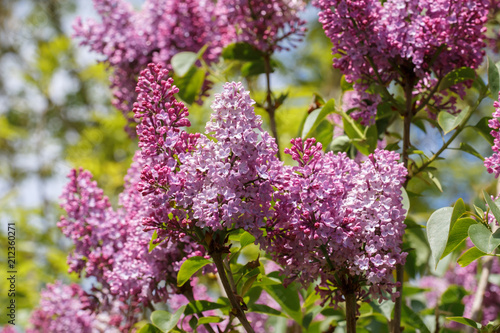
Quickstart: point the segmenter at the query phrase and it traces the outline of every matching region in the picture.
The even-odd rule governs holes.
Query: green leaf
[[[467,266],[474,261],[483,256],[488,255],[477,248],[476,247],[472,247],[460,256],[457,262],[461,267],[465,267]]]
[[[474,328],[478,330],[480,330],[482,327],[483,326],[479,323],[471,319],[463,317],[446,317],[446,319],[460,323]]]
[[[434,212],[430,217],[427,223],[427,236],[429,244],[431,249],[432,257],[434,261],[436,267],[446,247],[447,242],[450,230],[451,220],[453,212],[453,208],[449,207],[444,207]]]
[[[187,304],[184,314],[187,316],[196,313],[203,313],[201,312],[217,309],[219,309],[227,307],[226,305],[218,303],[211,302],[203,300],[197,300],[197,301]]]
[[[494,100],[497,100],[499,96],[500,84],[500,77],[498,68],[496,64],[492,61],[490,57],[487,57],[487,61],[488,81],[491,94],[491,98]]]
[[[156,243],[152,243],[158,238],[157,231],[155,230],[150,241],[149,246],[148,252],[151,253],[157,246],[161,244],[161,242]]]
[[[333,113],[335,110],[335,99],[330,99],[322,108],[312,111],[307,117],[303,127],[301,137],[304,138],[310,137],[313,131],[317,128],[321,121],[323,121],[327,115]]]
[[[376,148],[377,148],[378,140],[378,131],[376,126],[370,126],[365,129],[365,133],[366,141],[368,145],[369,153],[373,153]]]
[[[469,236],[474,245],[481,251],[487,253],[493,253],[500,244],[500,228],[493,234],[486,226],[481,223],[473,224],[469,229]]]
[[[317,128],[315,129],[310,137],[313,137],[317,140],[315,141],[321,143],[323,147],[327,147],[332,140],[333,138],[333,132],[334,128],[332,123],[325,119],[321,121]]]
[[[249,308],[249,312],[255,312],[262,313],[275,316],[286,317],[282,312],[275,309],[266,305],[262,304],[252,304]]]
[[[455,222],[460,218],[467,212],[465,204],[462,198],[458,198],[453,207],[453,209],[450,226],[450,231],[454,226]]]
[[[265,291],[281,306],[283,312],[284,312],[301,325],[302,319],[302,314],[300,305],[300,301],[297,288],[295,284],[291,284],[286,288],[281,284],[277,285],[264,285],[262,286]]]
[[[403,208],[404,208],[406,212],[405,213],[405,218],[407,217],[410,209],[410,200],[408,194],[405,189],[404,187],[401,188],[402,192],[402,196],[403,200],[402,199]]]
[[[201,325],[209,323],[218,323],[223,321],[224,320],[220,317],[216,316],[208,316],[206,317],[202,317],[198,319],[198,325]]]
[[[151,324],[147,323],[149,324],[144,325],[138,332],[139,333],[161,333],[162,331],[155,326]]]
[[[153,324],[165,333],[169,332],[176,327],[177,324],[186,307],[187,306],[182,306],[173,314],[167,311],[157,310],[159,311],[154,311],[151,315],[151,320]]]
[[[179,88],[178,96],[185,102],[191,105],[201,93],[206,74],[205,70],[193,66],[189,70],[184,77],[179,77],[174,72],[174,81],[175,85]]]
[[[395,303],[390,300],[385,300],[380,303],[373,301],[370,304],[374,310],[378,313],[381,313],[385,318],[389,320],[391,319],[391,315],[395,305]]]
[[[263,53],[251,45],[243,42],[234,43],[227,46],[223,49],[222,54],[223,58],[229,60],[253,61],[263,57]]]
[[[497,221],[500,221],[500,209],[495,202],[494,203],[490,196],[487,192],[483,191],[483,195],[488,206],[491,212],[494,216]]]
[[[241,236],[239,242],[240,240],[241,247],[242,249],[247,246],[254,243],[255,241],[255,237],[249,233],[245,231]]]
[[[189,70],[195,63],[198,59],[198,54],[191,52],[179,52],[172,57],[171,62],[172,67],[175,74],[179,77],[183,77],[187,74]]]
[[[259,59],[257,60],[251,61],[244,63],[242,67],[241,68],[241,75],[244,77],[254,76],[259,74],[266,73],[266,67],[265,63],[263,59]],[[274,70],[272,66],[271,67],[271,73],[275,71]]]
[[[438,88],[440,91],[444,90],[464,81],[469,80],[474,80],[476,76],[475,70],[471,68],[466,67],[462,67],[452,71],[445,76],[441,82]]]
[[[491,117],[482,117],[484,118],[480,119],[476,125],[471,128],[473,128],[492,146],[494,143],[494,139],[492,135],[490,133],[492,130],[488,125],[489,120],[493,118]]]
[[[442,259],[455,250],[468,236],[468,231],[470,226],[478,223],[477,221],[471,218],[465,217],[467,218],[462,218],[457,220],[453,226],[449,236],[447,244],[445,249],[440,259]]]
[[[434,176],[434,174],[430,172],[427,172],[429,178],[434,184],[440,192],[443,192],[442,186],[438,178]]]
[[[419,329],[421,333],[430,333],[430,331],[420,316],[410,308],[407,305],[403,304],[402,307],[402,321],[410,325],[411,327]]]
[[[345,91],[353,90],[353,84],[346,81],[345,76],[346,75],[342,75],[341,80],[340,87],[341,85],[342,92],[347,92]]]
[[[195,256],[187,259],[181,266],[178,273],[177,278],[177,284],[179,287],[185,284],[198,270],[202,268],[208,264],[212,263],[212,261],[200,256]]]
[[[245,296],[252,286],[253,284],[260,274],[260,270],[259,273],[254,272],[250,272],[249,274],[251,273],[254,275],[249,275],[247,279],[244,283],[241,289],[241,293],[240,294],[241,296]]]
[[[443,129],[444,133],[445,134],[449,133],[460,125],[466,117],[470,111],[470,107],[467,107],[467,108],[458,114],[458,116],[451,115],[451,114],[445,111],[441,111],[438,115],[438,122],[439,126]]]
[[[468,144],[464,142],[461,142],[460,145],[459,149],[476,157],[483,161],[484,161],[484,157],[479,153],[471,146]]]
[[[349,146],[351,141],[348,136],[344,135],[342,135],[334,138],[328,146],[327,151],[333,151],[334,153],[341,152],[346,152]]]

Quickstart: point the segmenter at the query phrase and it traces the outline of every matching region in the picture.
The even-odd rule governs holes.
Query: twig
[[[276,109],[275,104],[273,101],[272,94],[270,79],[271,68],[270,61],[270,55],[266,54],[264,57],[265,71],[266,76],[267,94],[266,99],[267,101],[265,110],[269,113],[271,131],[275,139],[278,150],[277,156],[281,161],[281,155],[278,135],[275,114]]]
[[[349,293],[345,295],[346,305],[346,329],[347,333],[355,333],[356,331],[356,314],[357,310],[356,295],[355,293]]]
[[[416,175],[422,171],[441,155],[441,153],[448,148],[448,147],[461,132],[465,128],[468,121],[472,115],[476,110],[479,106],[482,101],[486,96],[487,88],[481,94],[478,99],[473,109],[469,113],[469,114],[456,129],[452,136],[447,140],[439,150],[424,163],[419,167],[413,173],[409,175],[410,178]]]
[[[215,252],[211,254],[218,271],[221,282],[229,300],[232,307],[232,312],[239,320],[247,333],[255,333],[255,332],[248,321],[244,312],[232,289],[226,274],[221,252]]]

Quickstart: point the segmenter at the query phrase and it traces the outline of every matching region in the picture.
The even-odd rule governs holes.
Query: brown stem
[[[414,113],[412,95],[413,97],[413,90],[415,83],[415,77],[412,69],[410,70],[408,76],[406,77],[405,88],[406,109],[403,116],[404,120],[403,140],[402,157],[404,166],[408,169],[409,161],[410,137],[410,133],[412,118]],[[401,333],[401,328],[403,287],[404,279],[404,264],[398,264],[396,268],[396,278],[398,285],[396,289],[399,295],[395,301],[394,314],[394,318],[390,324],[392,333]],[[406,187],[410,178],[409,173],[403,186]]]
[[[281,161],[281,155],[276,123],[275,114],[276,109],[275,104],[272,99],[272,93],[270,81],[271,66],[270,63],[270,55],[265,55],[264,57],[267,91],[266,102],[266,108],[265,108],[269,115],[270,121],[271,132],[275,139],[278,150],[277,156]]]
[[[344,295],[346,300],[346,327],[347,333],[355,333],[356,331],[356,315],[357,309],[356,294],[354,293],[349,293]]]
[[[232,312],[239,320],[247,333],[255,333],[255,332],[248,321],[244,312],[232,289],[228,279],[226,273],[222,257],[222,253],[217,252],[212,253],[212,257],[217,268],[218,272],[221,282],[229,300],[232,307]]]

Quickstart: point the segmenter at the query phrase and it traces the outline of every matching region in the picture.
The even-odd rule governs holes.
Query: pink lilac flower
[[[438,277],[429,275],[430,276],[425,276],[421,278],[418,285],[422,288],[431,289],[425,293],[426,297],[427,307],[432,308],[439,304],[440,299],[442,295],[448,288],[450,284],[445,278]]]
[[[380,101],[379,95],[368,92],[369,85],[376,83],[387,87],[391,81],[395,80],[402,85],[406,84],[409,77],[414,76],[417,80],[427,78],[427,82],[434,85],[423,84],[428,93],[438,83],[431,78],[441,78],[454,69],[465,66],[476,69],[482,62],[485,44],[483,40],[490,2],[486,0],[462,0],[448,1],[411,0],[407,1],[389,0],[382,3],[378,0],[316,0],[315,5],[321,9],[319,17],[327,36],[332,40],[333,46],[332,52],[339,56],[334,58],[333,65],[344,73],[348,82],[354,83],[354,88],[361,94],[360,110],[353,113],[353,117],[358,118],[365,124],[373,123],[376,112],[376,106]]]
[[[234,39],[234,34],[217,7],[211,0],[187,0],[183,1],[165,0],[148,0],[144,3],[141,11],[135,11],[129,3],[124,0],[94,0],[94,6],[101,19],[100,23],[90,19],[84,22],[79,18],[74,25],[74,36],[80,40],[81,45],[89,46],[95,53],[102,54],[112,69],[111,82],[114,98],[113,104],[124,113],[128,120],[132,120],[130,113],[133,103],[138,96],[134,93],[139,71],[152,61],[160,63],[170,68],[171,57],[182,51],[199,52],[206,44],[207,48],[203,54],[203,59],[208,63],[216,61],[224,46]]]
[[[475,261],[467,266],[463,267],[457,264],[447,270],[443,278],[433,277],[425,277],[421,279],[420,286],[426,288],[431,288],[432,290],[426,293],[426,298],[430,301],[429,306],[439,305],[439,300],[441,296],[450,286],[455,285],[463,287],[468,293],[461,301],[465,306],[463,316],[471,319],[472,311],[472,306],[477,293],[478,281],[478,261]],[[492,321],[496,320],[500,314],[500,286],[489,281],[485,290],[481,307],[481,323],[485,325]],[[490,274],[500,274],[500,264],[498,260],[493,260]],[[448,322],[447,327],[455,329],[464,329],[463,325],[453,322]],[[487,218],[490,223],[495,222],[493,215],[489,214]],[[472,247],[473,243],[467,239],[467,247]]]
[[[275,156],[277,149],[274,139],[261,128],[262,121],[254,112],[249,94],[240,83],[226,83],[221,94],[216,94],[212,107],[214,112],[204,134],[188,134],[180,128],[189,124],[187,108],[173,96],[178,90],[167,77],[168,71],[151,63],[141,74],[138,86],[139,96],[134,108],[135,114],[141,121],[137,128],[140,148],[149,161],[142,171],[140,190],[148,199],[153,211],[144,221],[147,228],[158,229],[159,235],[181,237],[193,231],[195,227],[215,230],[238,228],[259,232],[258,228],[264,226],[265,219],[271,217],[272,182],[280,171],[281,164]]]
[[[500,101],[495,101],[494,104],[495,110],[493,113],[493,118],[489,122],[489,127],[492,129],[490,133],[494,139],[494,143],[492,147],[493,155],[489,157],[484,160],[484,164],[487,169],[488,173],[494,173],[496,178],[498,178],[500,171],[500,127],[500,123],[499,119],[500,115]]]
[[[335,301],[340,301],[348,283],[360,299],[366,296],[361,289],[362,284],[369,287],[369,292],[376,296],[382,297],[385,292],[394,295],[393,289],[395,285],[391,275],[397,264],[404,262],[406,255],[400,249],[405,226],[403,222],[405,214],[402,204],[401,190],[406,174],[406,169],[397,161],[400,157],[396,153],[377,149],[364,163],[359,164],[349,158],[344,154],[322,153],[321,144],[315,144],[315,139],[308,139],[304,142],[300,139],[292,140],[292,148],[286,150],[299,165],[285,170],[280,179],[278,192],[275,196],[275,217],[267,223],[267,239],[264,244],[273,255],[274,259],[284,267],[284,273],[288,280],[297,278],[304,283],[313,282],[319,275],[321,279],[319,290],[326,298],[333,297]],[[332,290],[331,286],[339,289]]]
[[[0,333],[17,333],[18,331],[16,330],[15,326],[13,326],[9,324],[8,324],[5,326],[1,327]]]
[[[236,40],[239,42],[245,42],[250,44],[264,53],[271,54],[275,51],[289,48],[283,46],[285,40],[292,46],[301,40],[305,33],[305,21],[299,18],[299,14],[305,7],[305,3],[301,0],[293,0],[289,1],[277,0],[219,0],[220,6],[225,12],[228,23],[236,28]]]
[[[98,329],[104,328],[104,331],[114,333],[120,332],[119,328],[122,318],[120,314],[96,314],[92,308],[92,298],[87,294],[77,284],[65,285],[58,281],[53,284],[47,285],[45,290],[41,291],[41,299],[39,305],[33,312],[30,318],[31,328],[27,329],[27,333],[43,333],[47,332],[56,333],[65,333],[69,332],[82,333],[91,333],[100,332]]]
[[[71,271],[95,277],[100,286],[101,292],[108,293],[127,303],[132,308],[136,308],[140,304],[165,301],[171,292],[176,290],[177,272],[184,259],[189,256],[204,255],[202,249],[183,238],[161,242],[150,254],[148,251],[153,232],[143,232],[142,220],[149,214],[149,204],[137,189],[140,178],[140,171],[144,167],[145,161],[138,152],[126,178],[125,190],[120,196],[120,202],[123,207],[115,211],[109,206],[109,201],[91,178],[89,171],[71,171],[70,181],[64,190],[62,207],[67,211],[67,217],[63,217],[58,225],[66,236],[74,241],[75,249],[68,258]]]

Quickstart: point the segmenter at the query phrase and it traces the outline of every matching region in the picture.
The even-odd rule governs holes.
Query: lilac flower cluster
[[[27,333],[40,333],[44,332],[61,333],[73,332],[78,333],[86,333],[103,332],[118,333],[123,317],[117,312],[111,314],[107,313],[96,314],[93,310],[93,300],[77,284],[65,285],[57,281],[53,284],[47,285],[45,290],[41,291],[41,299],[38,308],[34,310],[30,318],[31,328],[27,329]]]
[[[338,55],[333,61],[333,65],[344,73],[348,82],[352,82],[360,95],[360,109],[352,115],[361,119],[364,124],[373,123],[379,98],[367,91],[372,83],[387,86],[394,80],[402,85],[408,84],[408,78],[425,79],[420,85],[420,89],[429,93],[442,77],[454,69],[464,66],[476,68],[481,64],[484,54],[484,34],[490,2],[486,0],[475,1],[469,0],[443,1],[415,0],[404,1],[392,0],[382,2],[378,0],[317,0],[315,5],[321,9],[319,19],[327,35],[333,42],[333,54]],[[441,96],[435,101],[444,105]],[[456,92],[462,91],[457,87]]]
[[[211,0],[187,0],[183,1],[161,0],[147,0],[139,12],[134,11],[131,5],[124,0],[94,0],[94,5],[101,18],[101,24],[91,19],[84,22],[80,19],[75,22],[74,29],[74,36],[80,39],[82,45],[88,46],[95,52],[103,55],[113,69],[111,80],[111,85],[115,99],[113,104],[127,116],[136,98],[134,91],[139,71],[152,61],[168,66],[173,55],[182,51],[198,52],[204,45],[209,46],[203,55],[203,59],[209,63],[215,61],[221,53],[223,47],[234,39],[234,34],[220,14],[222,10],[218,9]]]
[[[58,225],[66,236],[75,243],[75,249],[68,258],[70,270],[95,277],[100,285],[101,292],[110,294],[127,303],[133,309],[140,303],[145,304],[167,300],[170,287],[175,289],[177,272],[187,253],[192,256],[204,254],[197,247],[182,239],[162,243],[151,253],[147,253],[152,233],[143,231],[142,220],[149,212],[147,203],[137,189],[137,184],[140,180],[140,171],[145,163],[140,154],[136,154],[135,161],[129,170],[124,191],[119,198],[123,208],[114,211],[110,206],[108,199],[91,179],[91,174],[87,171],[71,171],[70,181],[64,190],[62,205],[68,216],[62,218]]]
[[[430,300],[429,306],[432,307],[438,305],[439,299],[444,292],[452,285],[462,286],[469,294],[461,300],[465,307],[463,316],[469,318],[472,313],[472,307],[476,293],[478,283],[477,278],[477,268],[478,270],[477,260],[466,267],[462,267],[457,264],[453,269],[448,270],[442,278],[431,276],[426,277],[422,279],[419,285],[424,288],[432,289],[426,293],[427,300]],[[493,283],[489,282],[486,288],[481,309],[482,314],[481,323],[485,325],[492,321],[496,320],[500,314],[500,286]],[[491,274],[500,274],[500,265],[497,259],[492,264]],[[463,326],[454,323],[450,323],[450,328],[463,328]]]
[[[497,179],[500,174],[500,120],[499,122],[500,114],[500,93],[499,95],[499,101],[494,102],[495,111],[493,113],[493,118],[489,120],[489,127],[493,130],[489,133],[494,137],[494,143],[492,149],[494,153],[489,157],[484,160],[484,164],[487,169],[488,173],[494,173]]]
[[[18,331],[14,328],[16,327],[9,324],[7,324],[7,325],[0,328],[0,333],[18,333]]]
[[[360,286],[367,285],[370,293],[382,297],[384,291],[393,294],[392,272],[398,264],[404,263],[406,255],[400,249],[405,226],[403,222],[406,211],[402,208],[401,190],[406,174],[406,169],[397,161],[400,157],[396,153],[377,149],[364,163],[359,164],[347,157],[344,153],[336,155],[332,153],[323,154],[321,144],[315,144],[315,139],[308,139],[304,142],[300,139],[292,140],[293,148],[285,150],[300,165],[285,169],[280,177],[278,194],[276,194],[275,217],[267,222],[267,234],[266,245],[268,250],[273,253],[274,259],[284,267],[284,273],[291,279],[297,278],[306,283],[321,277],[320,292],[328,297],[333,294],[335,301],[342,301],[341,294],[354,291],[361,299],[364,295]]]
[[[299,18],[298,14],[304,9],[305,3],[301,0],[284,1],[280,0],[218,0],[224,10],[229,24],[236,27],[237,41],[249,43],[259,50],[265,53],[270,54],[277,50],[288,49],[282,45],[286,39],[292,47],[295,42],[299,42],[304,35],[305,29],[305,21]]]
[[[152,64],[140,74],[138,88],[139,96],[134,108],[136,118],[142,118],[137,130],[143,155],[150,161],[142,170],[140,190],[148,198],[153,211],[145,221],[146,227],[158,229],[162,236],[182,237],[188,233],[192,233],[194,227],[216,230],[235,228],[242,228],[258,232],[258,228],[265,225],[264,221],[271,217],[272,181],[281,171],[281,164],[275,156],[277,149],[274,139],[261,128],[262,119],[254,113],[251,99],[241,83],[226,83],[222,93],[216,94],[212,107],[214,112],[204,134],[188,134],[179,127],[190,125],[187,119],[188,112],[185,106],[172,97],[178,90],[167,77],[168,71]]]

